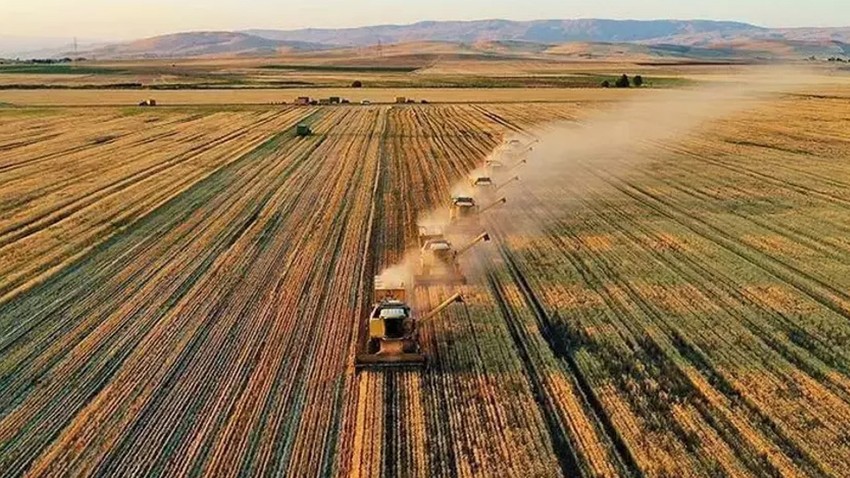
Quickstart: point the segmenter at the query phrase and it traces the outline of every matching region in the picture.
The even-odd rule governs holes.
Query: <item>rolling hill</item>
[[[811,56],[850,56],[850,28],[816,28],[768,29],[745,23],[695,20],[626,21],[589,19],[584,20],[545,20],[521,22],[504,20],[421,22],[409,25],[385,25],[344,29],[248,30],[240,32],[195,32],[179,33],[95,48],[81,54],[87,57],[103,59],[140,58],[179,58],[221,56],[268,56],[325,50],[346,50],[382,45],[391,57],[390,45],[427,43],[461,51],[465,54],[516,57],[557,53],[561,44],[602,45],[586,48],[594,58],[593,51],[612,52],[616,57],[635,50],[642,55],[699,59],[795,59]],[[562,50],[581,56],[578,48],[568,46]],[[57,52],[54,56],[65,56],[68,52]]]
[[[270,55],[295,51],[308,51],[322,48],[322,46],[298,41],[275,40],[238,32],[189,32],[160,36],[126,43],[114,44],[83,53],[83,56],[94,58],[162,58],[249,55],[255,56]]]
[[[586,19],[582,20],[563,20],[515,21],[502,20],[422,22],[409,25],[387,25],[341,29],[307,29],[287,31],[271,30],[247,30],[246,33],[269,39],[343,45],[367,45],[379,43],[399,43],[424,40],[471,43],[484,41],[509,40],[551,44],[578,41],[605,42],[632,42],[679,35],[724,32],[729,33],[758,32],[764,29],[749,24],[733,22],[661,20],[647,21]]]

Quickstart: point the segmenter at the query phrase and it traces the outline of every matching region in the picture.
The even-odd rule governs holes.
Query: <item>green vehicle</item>
[[[305,124],[298,124],[296,128],[296,135],[300,137],[304,137],[309,136],[313,133],[309,125]]]

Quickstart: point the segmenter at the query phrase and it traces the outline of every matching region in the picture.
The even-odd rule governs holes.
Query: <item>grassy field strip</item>
[[[523,257],[537,257],[528,270],[534,278],[553,266],[551,250],[574,251],[590,258],[573,264],[576,270],[586,269],[594,295],[599,293],[616,312],[612,317],[651,317],[652,321],[636,327],[623,323],[630,336],[639,336],[655,329],[643,342],[630,340],[627,352],[641,343],[647,354],[664,353],[671,362],[659,362],[659,378],[673,376],[673,386],[700,390],[701,399],[670,408],[660,416],[672,417],[683,442],[711,447],[697,467],[686,467],[690,474],[699,469],[716,473],[726,466],[726,472],[737,474],[761,474],[783,469],[785,474],[836,475],[843,451],[815,451],[809,444],[823,441],[838,443],[840,436],[831,424],[844,421],[847,381],[842,376],[847,360],[840,347],[842,332],[825,339],[818,328],[834,319],[819,318],[809,326],[798,327],[800,316],[764,299],[745,280],[710,266],[716,258],[702,260],[691,247],[703,240],[686,229],[670,236],[668,224],[658,233],[654,228],[660,217],[657,210],[642,211],[632,206],[633,198],[609,199],[610,193],[595,195],[581,206],[589,213],[606,214],[628,205],[621,214],[593,222],[586,212],[566,222],[567,228],[552,225],[560,231],[592,231],[591,235],[575,235],[531,256],[530,244],[523,247]],[[751,190],[733,175],[698,169],[705,178],[696,182],[687,162],[677,161],[670,164],[675,172],[641,178],[642,183],[660,182],[669,187],[647,186],[647,190],[686,193],[689,202],[709,203],[720,199],[709,192],[721,186],[746,198]],[[681,328],[682,324],[713,324],[703,316],[718,313],[708,298],[730,311],[724,320],[737,325],[738,336],[757,343],[758,356],[742,355],[739,343],[730,341],[722,350],[738,354],[721,359],[716,352],[718,338],[705,336],[706,329]],[[755,214],[712,214],[712,219],[740,218],[732,229],[752,231],[761,226],[774,233],[790,231],[828,258],[832,267],[844,261],[838,241],[818,246],[818,238],[783,222],[779,228]],[[599,332],[609,327],[604,324],[564,330],[582,348],[598,351]],[[534,285],[553,304],[574,303],[575,292],[567,288],[555,296],[553,278]],[[552,209],[553,197],[572,197],[571,191],[525,191],[545,198],[544,202],[522,208],[527,211]],[[752,377],[781,377],[773,392],[761,386],[763,397],[753,392],[740,397],[744,390],[753,390]],[[782,399],[775,390],[811,390],[811,411],[803,411],[795,394]],[[768,365],[761,371],[735,372],[735,364],[754,362]],[[581,309],[600,307],[589,296],[574,304],[581,308],[569,314],[576,320]],[[657,464],[659,470],[680,469],[682,459],[672,457]],[[634,245],[651,257],[642,258],[633,252],[617,257],[624,243]],[[747,422],[742,422],[735,401],[744,400],[749,411]],[[782,412],[771,413],[765,397],[772,401],[785,400]],[[763,320],[768,313],[780,320],[781,330]],[[691,279],[699,289],[682,289],[681,278]],[[643,455],[639,460],[643,468],[660,456],[653,450],[653,459]],[[680,295],[658,296],[656,291],[681,290]],[[644,277],[658,278],[662,283],[648,287]],[[601,363],[615,365],[621,360],[614,355]],[[690,210],[704,210],[705,205],[682,204]],[[567,269],[551,277],[569,277],[575,274]],[[745,442],[727,430],[737,427]],[[582,366],[594,371],[593,361],[584,360]],[[816,303],[811,303],[823,313],[833,314]],[[645,358],[633,360],[638,363],[653,362]],[[791,196],[795,204],[806,200]],[[515,238],[508,242],[528,244]],[[799,417],[801,413],[810,417],[808,421]],[[635,397],[626,403],[640,403]],[[682,370],[678,376],[669,370]],[[804,429],[796,423],[808,423]],[[626,425],[619,419],[618,428]]]
[[[761,354],[766,365],[775,370],[770,373],[781,375],[780,387],[785,388],[792,382],[813,392],[812,400],[824,398],[834,403],[821,403],[809,411],[800,410],[796,413],[807,414],[812,412],[827,411],[831,413],[840,413],[848,401],[846,383],[834,382],[831,378],[833,371],[824,363],[817,360],[804,348],[788,341],[788,337],[799,337],[808,336],[817,341],[817,332],[801,330],[796,321],[792,321],[783,316],[783,311],[764,308],[739,291],[745,288],[740,285],[732,285],[719,296],[716,292],[710,296],[718,303],[726,302],[724,310],[729,312],[730,325],[724,330],[724,338],[730,335],[751,341],[756,345],[754,351],[770,348],[772,352],[780,354],[782,358]],[[728,283],[729,278],[718,277],[717,272],[706,270],[702,267],[690,278],[696,281],[699,277],[712,278],[714,284],[721,285]],[[757,357],[744,356],[724,362],[724,367],[734,367],[736,363],[752,363]],[[676,334],[676,340],[683,343],[687,341],[686,337],[700,337],[692,331]],[[820,417],[821,423],[827,426],[842,417]],[[703,349],[710,353],[717,351],[716,342],[714,347],[702,345]],[[669,267],[675,266],[675,262],[669,260],[658,264],[665,264]],[[828,357],[830,364],[842,363],[834,357]],[[774,324],[780,324],[786,330],[774,331]],[[752,333],[741,332],[738,321]],[[800,372],[808,373],[809,377],[801,377]],[[831,439],[826,436],[820,436],[818,440]],[[765,321],[766,317],[781,319]],[[694,316],[686,324],[698,319]],[[723,299],[728,294],[732,300]]]
[[[143,137],[152,130],[173,130],[175,125],[190,123],[204,116],[193,114],[143,115],[128,115],[112,110],[95,110],[89,114],[78,117],[67,115],[52,114],[47,117],[50,121],[39,127],[54,132],[59,132],[53,140],[34,142],[30,147],[21,147],[0,152],[0,172],[5,172],[77,152],[98,146],[105,147],[129,137]],[[6,132],[13,137],[18,137],[22,134],[31,134],[26,125],[19,122],[4,123],[0,132]],[[0,116],[8,116],[1,111]]]
[[[232,248],[231,244],[236,244],[232,241],[241,235],[243,230],[244,225],[241,228],[239,223],[233,224],[232,219],[228,222],[231,224],[226,227],[232,229],[231,235],[231,239],[226,240],[223,245],[228,249]],[[260,163],[255,165],[250,165],[254,168],[256,168],[257,174],[256,179],[262,179],[269,171],[263,165],[261,161]],[[245,214],[245,220],[250,221],[245,225],[251,224],[250,218],[254,215],[252,214]],[[239,188],[238,185],[233,185],[236,186],[234,193],[241,190],[240,195],[244,193],[244,188]],[[251,196],[249,195],[245,201],[249,201]],[[261,181],[259,185],[265,184],[265,181]],[[224,221],[222,225],[226,225],[229,223]],[[237,234],[237,236],[232,236],[232,234]],[[259,207],[258,205],[253,207]],[[228,218],[224,218],[225,221]],[[207,281],[211,279],[208,278]]]
[[[89,192],[64,206],[43,213],[16,225],[10,225],[0,248],[0,263],[6,274],[0,288],[4,300],[31,286],[83,254],[112,234],[127,227],[134,221],[228,162],[238,158],[273,134],[270,130],[249,127],[236,134],[211,143],[199,150],[182,154],[140,172],[127,171],[129,175],[108,186]],[[269,127],[287,128],[298,120],[295,112],[286,115],[263,118],[262,123]],[[132,206],[119,210],[113,204],[129,202]],[[38,214],[37,210],[28,213]]]
[[[844,365],[848,357],[843,343],[835,341],[841,335],[829,336],[820,331],[818,325],[828,322],[840,327],[840,319],[811,299],[807,302],[800,301],[793,304],[773,303],[765,297],[759,297],[758,289],[748,288],[749,284],[725,271],[710,266],[710,261],[700,261],[683,254],[675,254],[675,261],[670,256],[665,263],[670,267],[679,267],[676,261],[683,261],[687,269],[677,271],[677,275],[689,275],[692,281],[701,277],[710,278],[703,286],[717,302],[723,302],[726,310],[735,310],[735,316],[743,325],[748,327],[768,345],[802,370],[805,370],[846,400],[850,399],[845,383],[832,383],[830,366],[845,374],[849,371]],[[634,237],[635,241],[642,240],[652,251],[665,250],[676,251],[676,246],[669,245],[670,236],[644,229],[644,238]],[[621,213],[617,220],[626,220],[633,211],[620,211],[618,205],[599,198],[612,213]],[[688,238],[688,243],[704,251],[708,245],[697,246],[699,237]],[[817,322],[808,321],[795,312],[804,310],[808,316],[816,318]],[[636,224],[630,229],[639,231],[646,226]],[[770,316],[772,321],[757,320],[761,317]],[[769,283],[769,278],[759,278],[760,283]],[[685,231],[678,231],[679,237],[687,236]],[[660,262],[665,257],[657,257]]]
[[[726,248],[740,257],[748,260],[752,264],[760,266],[766,262],[769,264],[778,263],[783,263],[774,258],[772,261],[766,261],[753,253],[739,247],[728,238],[721,235],[720,229],[710,225],[710,229],[705,229],[701,227],[695,228],[692,224],[702,224],[690,219],[686,221],[683,216],[677,216],[682,212],[676,209],[677,218],[691,230],[703,235],[707,234],[710,240],[717,241],[720,246]],[[786,273],[773,267],[765,267],[764,270],[775,277],[789,283],[804,293],[812,297],[833,310],[840,313],[833,305],[826,301],[822,295],[815,290],[807,287],[801,282],[801,278],[806,276],[798,271],[791,273]],[[652,200],[657,199],[657,196],[646,196]],[[825,284],[819,282],[816,284],[825,286]]]
[[[201,141],[184,152],[179,150],[175,152],[169,151],[168,145],[164,145],[164,151],[158,151],[158,155],[149,155],[150,145],[142,149],[143,155],[138,155],[136,162],[132,159],[104,173],[91,166],[109,160],[117,151],[106,151],[97,155],[87,155],[81,159],[62,157],[58,166],[65,166],[60,174],[58,167],[53,171],[42,166],[37,168],[47,174],[22,183],[12,180],[4,184],[5,192],[12,196],[18,196],[25,191],[35,190],[37,195],[32,195],[4,218],[4,228],[0,232],[7,242],[26,235],[28,225],[37,230],[41,226],[40,222],[45,220],[52,214],[59,214],[84,200],[93,201],[100,195],[107,194],[112,190],[161,172],[223,142],[240,137],[248,128],[244,128],[230,133],[219,138],[204,137],[203,134],[193,133],[192,142]],[[152,142],[162,138],[144,138],[143,143]],[[178,145],[185,140],[181,138],[176,141]]]
[[[838,285],[847,285],[846,274],[850,265],[847,247],[822,235],[818,235],[809,228],[795,226],[799,223],[792,218],[783,218],[773,214],[765,214],[761,220],[759,214],[744,214],[732,210],[722,216],[730,230],[744,230],[748,233],[741,238],[742,242],[765,255],[774,257],[804,271],[814,277],[820,277],[823,281]],[[684,195],[683,201],[693,200],[722,203],[724,197],[708,191],[687,186],[680,182],[665,180],[664,184],[670,187],[672,192]],[[724,185],[727,190],[736,190],[736,186]],[[840,230],[839,226],[835,225],[834,230]],[[742,195],[747,191],[740,190]]]
[[[824,363],[807,364],[802,360],[811,358],[804,356],[801,359],[799,350],[792,358],[796,366],[808,371],[811,375],[808,381],[810,382],[808,386],[801,384],[799,386],[810,389],[812,384],[817,384],[818,387],[825,385],[832,388],[834,393],[839,393],[838,397],[834,397],[833,403],[829,405],[826,409],[839,413],[842,406],[835,404],[846,403],[847,399],[846,389],[843,388],[841,383],[831,383],[826,377],[828,376],[824,370],[826,367]],[[837,418],[820,417],[818,421],[825,424],[834,423]],[[815,396],[829,398],[830,392],[823,390],[816,393]],[[824,410],[824,404],[813,408],[815,410]],[[835,363],[835,357],[824,357],[831,362]],[[728,230],[740,229],[740,226],[730,226]],[[839,370],[846,374],[846,367],[840,366]],[[842,321],[834,322],[833,318],[833,327],[840,325]],[[798,337],[806,337],[810,335],[803,333],[801,336],[797,330]],[[785,377],[782,382],[788,382],[791,378]],[[836,350],[840,350],[841,345],[836,344]],[[775,336],[771,343],[777,343]],[[846,363],[846,356],[844,360],[837,363]],[[830,264],[835,268],[835,260]],[[818,440],[823,440],[827,438],[822,436]],[[776,363],[775,358],[769,363]],[[789,363],[788,368],[794,369]],[[814,331],[816,337],[818,331]],[[805,413],[802,409],[799,413]]]
[[[587,378],[581,370],[570,352],[570,343],[559,337],[557,327],[541,304],[540,300],[523,272],[517,264],[513,253],[505,243],[506,238],[497,220],[488,221],[490,228],[500,236],[500,251],[502,258],[501,274],[506,276],[529,311],[534,318],[527,327],[534,329],[539,336],[537,358],[548,357],[549,363],[555,362],[559,364],[552,376],[561,376],[561,380],[571,383],[572,393],[567,397],[562,398],[560,404],[570,406],[570,409],[553,411],[552,414],[562,414],[561,421],[569,424],[572,435],[571,439],[591,449],[583,451],[582,471],[588,473],[598,473],[599,469],[617,469],[618,474],[638,474],[638,467],[632,454],[623,442],[622,438],[602,408],[599,398],[588,382]],[[595,437],[595,442],[587,443],[588,433]],[[581,411],[580,415],[574,411],[575,404]],[[600,460],[605,454],[611,454]]]
[[[525,316],[533,315],[513,282],[514,278],[503,272],[507,269],[503,266],[502,273],[490,272],[491,289],[511,330],[514,345],[520,353],[521,362],[526,368],[525,372],[534,388],[534,394],[538,406],[544,414],[562,473],[567,476],[577,476],[587,474],[601,476],[627,473],[612,452],[613,448],[586,401],[578,389],[573,376],[565,365],[561,363],[539,334],[537,319]],[[497,267],[491,264],[490,268],[496,271]]]
[[[89,278],[88,286],[97,283],[97,277],[102,276],[107,281],[101,288],[93,289],[99,293],[91,294],[87,290],[72,286],[65,288],[61,283],[73,280],[77,272],[85,273],[88,263],[78,266],[82,271],[69,271],[61,277],[51,281],[47,286],[57,285],[56,289],[70,296],[66,306],[61,302],[55,305],[67,310],[61,316],[67,317],[71,326],[82,317],[88,318],[79,324],[80,328],[97,327],[78,335],[65,333],[59,337],[65,337],[69,346],[79,348],[94,340],[107,340],[103,345],[109,344],[110,334],[105,334],[108,329],[118,334],[113,340],[112,353],[108,350],[103,351],[115,357],[125,357],[132,351],[146,328],[157,322],[167,310],[174,307],[174,303],[186,294],[192,283],[209,268],[216,255],[227,249],[231,235],[217,233],[214,228],[207,233],[192,222],[205,220],[216,221],[223,226],[235,227],[232,221],[217,214],[226,213],[226,209],[216,202],[229,199],[226,194],[216,198],[217,189],[225,186],[229,181],[230,173],[237,173],[247,165],[251,166],[251,156],[244,160],[205,181],[203,185],[197,187],[190,193],[175,198],[158,214],[145,220],[135,234],[125,234],[106,245],[106,254],[92,256],[91,267],[94,276]],[[148,268],[142,258],[129,256],[126,260],[113,264],[119,272],[123,268],[139,280],[138,287],[140,291],[144,290],[144,284],[155,284],[157,287],[148,287],[149,294],[139,294],[122,309],[110,303],[113,299],[122,297],[121,290],[135,290],[120,280],[125,273],[117,273],[101,269],[98,259],[114,250],[121,260],[125,252],[121,249],[131,249],[127,252],[146,252],[144,248],[138,247],[136,243],[139,239],[148,240],[158,247],[164,247],[176,256],[171,260],[161,252],[151,251],[163,261],[163,266],[167,264],[176,269],[170,271],[166,268]],[[34,294],[33,301],[26,298],[19,303],[25,307],[7,307],[8,311],[0,315],[11,318],[9,323],[15,323],[14,316],[19,315],[27,321],[34,321],[40,317],[55,317],[55,313],[45,311],[35,316],[28,310],[27,303],[32,303],[34,307],[43,308],[44,297],[39,294]],[[180,211],[183,206],[205,198],[215,199],[210,208],[189,213]],[[91,367],[96,361],[92,360],[90,364],[75,373],[115,374],[114,365],[109,366],[110,360],[104,363],[105,368]],[[203,241],[209,239],[215,240],[216,247],[202,247],[203,242],[194,245],[194,249],[199,252],[208,249],[208,253],[200,254],[184,255],[190,241]],[[64,373],[74,376],[71,367],[84,366],[88,361],[76,364],[65,359],[64,369],[55,370],[51,373]],[[62,415],[73,414],[77,408],[68,404],[56,403]],[[39,328],[47,332],[63,323],[51,321],[37,324]],[[148,225],[160,230],[147,238],[137,235]],[[158,281],[144,276],[138,277],[139,273],[150,274],[152,271],[163,275],[163,280]],[[255,172],[243,176],[245,180],[252,181],[263,171],[259,167]],[[27,413],[27,409],[24,405],[12,404],[17,407],[11,417],[21,413]],[[25,380],[27,375],[19,370],[7,376]],[[96,307],[102,310],[101,315],[90,312],[82,312],[87,307]],[[66,398],[86,403],[87,398],[72,395]],[[74,300],[75,294],[90,294],[85,300]],[[176,260],[183,254],[183,260],[195,265],[190,267]],[[29,396],[30,402],[40,394],[30,390]],[[234,185],[237,191],[244,188],[237,181]],[[30,387],[35,386],[38,391],[37,382],[30,382]],[[50,396],[51,390],[42,390],[41,394],[46,393]],[[12,344],[28,345],[19,340]],[[44,374],[45,370],[37,370],[33,373]],[[175,227],[185,221],[186,227]],[[134,322],[134,317],[146,319]],[[74,363],[86,357],[82,354]],[[92,330],[100,330],[99,334],[94,334]],[[98,380],[93,380],[94,384],[103,382]],[[102,290],[104,297],[98,297]],[[41,441],[49,437],[41,436]],[[32,338],[33,334],[29,333],[28,338]],[[92,325],[87,325],[92,321],[96,322]],[[22,360],[22,364],[31,363]],[[158,223],[165,223],[161,227]],[[174,274],[174,270],[181,272]],[[110,282],[115,285],[109,287]]]
[[[633,394],[647,386],[662,387],[672,393],[683,386],[672,372],[677,370],[673,363],[659,362],[657,346],[653,345],[659,336],[651,323],[631,323],[649,311],[628,294],[627,283],[614,281],[617,276],[608,271],[595,271],[598,262],[585,259],[569,245],[555,241],[550,251],[562,250],[568,259],[565,269],[547,270],[556,267],[548,258],[549,267],[545,267],[531,256],[527,272],[531,286],[549,292],[542,295],[547,303],[560,286],[551,283],[545,278],[580,274],[576,277],[599,295],[597,307],[604,305],[605,314],[582,315],[582,309],[597,302],[578,303],[579,309],[565,311],[556,306],[547,305],[553,317],[569,317],[570,323],[560,325],[580,367],[587,375],[594,390],[604,390],[612,385],[620,389],[625,396],[619,404],[613,395],[602,395],[605,413],[611,416],[644,470],[678,473],[682,470],[695,470],[706,467],[684,457],[712,456],[713,452],[706,455],[694,455],[682,448],[666,448],[681,439],[671,440],[664,435],[675,433],[685,437],[687,432],[677,422],[669,422],[665,425],[652,425],[653,421],[673,418],[663,410],[670,405],[663,402],[648,403]],[[609,339],[602,333],[611,326],[605,326],[606,321],[617,325],[617,333]],[[639,429],[651,439],[636,446],[637,437],[633,433]],[[621,342],[619,351],[605,351],[617,342]],[[643,364],[648,368],[630,366],[629,362]],[[607,386],[605,376],[611,377],[614,382]],[[586,332],[570,332],[576,328],[584,328]],[[574,294],[569,288],[559,293]],[[635,427],[625,425],[630,422],[637,422]],[[591,337],[586,335],[591,330],[595,331]],[[605,353],[600,359],[592,356]],[[628,375],[620,377],[627,369]],[[563,303],[562,299],[551,304]],[[562,241],[553,235],[553,240]],[[594,324],[602,318],[602,323]]]
[[[189,90],[157,90],[154,95],[161,107],[199,105],[267,105],[274,102],[291,101],[300,96],[321,97],[338,96],[348,98],[354,103],[360,103],[363,99],[373,102],[394,103],[396,96],[448,103],[508,103],[590,101],[615,102],[637,95],[654,95],[657,91],[649,90],[644,91],[588,88],[421,88],[362,88],[356,89],[347,88],[308,88],[252,89],[248,88]],[[49,96],[38,90],[7,90],[0,90],[0,103],[7,103],[21,107],[33,106],[42,107],[89,107],[93,106],[134,107],[140,100],[140,91],[111,89],[99,90],[51,90]]]
[[[784,98],[764,108],[718,122],[679,144],[643,144],[634,152],[651,160],[645,168],[626,175],[576,159],[576,172],[596,178],[587,184],[552,182],[508,189],[509,208],[488,213],[486,227],[497,239],[464,259],[463,269],[476,280],[463,287],[417,287],[413,298],[418,310],[427,310],[461,288],[469,308],[452,307],[420,330],[431,367],[422,371],[353,372],[352,358],[373,275],[403,259],[417,244],[417,220],[425,212],[446,208],[451,191],[508,136],[527,137],[549,122],[575,121],[601,104],[574,103],[339,107],[329,108],[92,110],[74,130],[74,110],[0,110],[0,180],[0,268],[0,394],[0,469],[11,475],[231,476],[236,474],[302,476],[841,476],[849,455],[843,424],[850,421],[850,296],[846,295],[850,222],[844,122],[841,99]],[[308,116],[315,135],[297,139],[290,128]],[[516,230],[515,210],[539,229]],[[778,112],[791,109],[799,113],[782,120]],[[16,127],[34,141],[15,139]]]

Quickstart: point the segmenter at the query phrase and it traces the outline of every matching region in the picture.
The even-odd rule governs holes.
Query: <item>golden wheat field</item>
[[[364,318],[372,304],[372,278],[417,248],[418,218],[447,208],[453,191],[508,139],[541,140],[541,155],[556,123],[563,135],[633,97],[651,103],[655,91],[515,90],[366,90],[359,96],[379,101],[402,95],[464,104],[210,107],[196,103],[274,103],[274,92],[159,91],[154,97],[181,107],[131,108],[138,91],[0,91],[0,101],[20,105],[0,108],[0,473],[4,476],[247,476],[596,477],[847,476],[850,447],[850,90],[833,85],[820,94],[780,94],[717,117],[674,138],[657,135],[629,142],[630,151],[601,163],[583,154],[545,159],[530,155],[518,181],[502,189],[509,206],[482,217],[493,240],[461,263],[472,280],[461,288],[468,306],[449,309],[424,325],[421,335],[428,367],[411,370],[355,370],[354,359]],[[443,301],[455,287],[416,286],[413,306],[425,310]],[[298,138],[294,127],[309,122],[315,134]]]

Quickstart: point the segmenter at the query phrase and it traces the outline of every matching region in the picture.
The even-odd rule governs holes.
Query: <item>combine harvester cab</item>
[[[495,185],[492,179],[488,176],[479,176],[471,180],[471,185],[475,188],[484,191],[488,191],[493,189]]]
[[[418,285],[463,285],[467,284],[467,279],[462,272],[459,260],[463,255],[474,247],[477,243],[490,241],[490,236],[486,232],[481,234],[461,249],[455,250],[450,242],[444,239],[427,241],[420,251],[420,267],[413,281]]]
[[[491,198],[495,192],[496,188],[496,182],[488,175],[482,175],[470,179],[470,184],[475,192],[476,196],[484,198]]]
[[[421,352],[417,328],[419,324],[436,316],[455,302],[464,302],[461,293],[452,296],[422,318],[417,319],[406,301],[406,290],[402,288],[387,288],[376,282],[375,297],[377,302],[368,318],[368,335],[364,350],[355,357],[355,365],[357,369],[371,368],[375,369],[399,367],[424,366],[427,360],[426,356]]]

